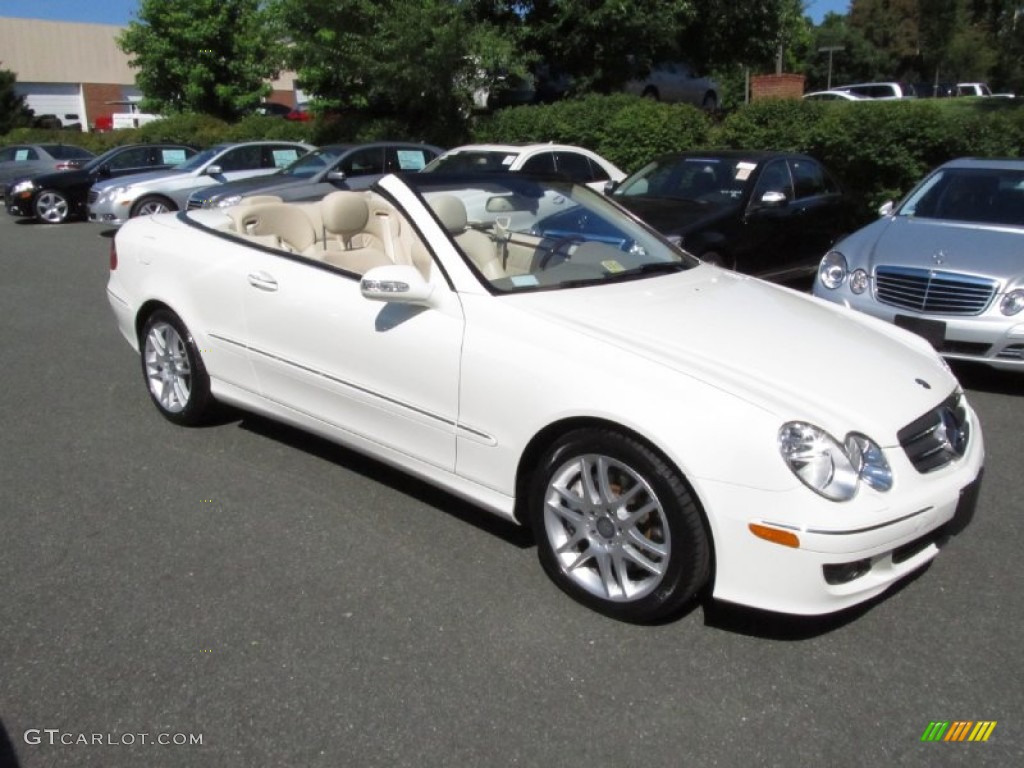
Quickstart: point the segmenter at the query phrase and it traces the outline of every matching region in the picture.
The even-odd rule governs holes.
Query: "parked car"
[[[268,102],[261,102],[254,110],[255,114],[266,116],[286,117],[291,113],[294,107],[276,102],[266,101]]]
[[[700,74],[691,66],[682,62],[665,62],[654,66],[645,74],[627,82],[624,88],[626,92],[645,97],[668,102],[682,102],[712,110],[719,106],[719,88],[716,82]]]
[[[94,184],[88,195],[88,215],[90,221],[110,226],[119,226],[131,217],[178,210],[185,207],[188,196],[196,189],[254,176],[267,175],[290,164],[314,147],[305,143],[278,141],[256,141],[250,142],[220,144],[200,152],[176,168],[134,175],[125,179],[112,179]]]
[[[958,159],[934,169],[899,205],[886,204],[882,217],[842,241],[822,259],[813,294],[920,333],[946,358],[979,362],[995,368],[1024,372],[1024,160]]]
[[[120,332],[139,353],[146,390],[158,411],[176,425],[203,423],[217,403],[230,404],[316,433],[422,478],[509,520],[532,526],[542,566],[561,589],[588,606],[625,621],[658,621],[675,615],[697,595],[788,613],[817,614],[837,611],[872,598],[931,561],[949,535],[963,529],[975,504],[985,454],[981,426],[952,373],[928,344],[915,335],[805,295],[700,263],[582,184],[515,174],[419,174],[387,175],[367,192],[337,191],[313,203],[266,203],[139,218],[119,230],[113,243],[107,292]],[[621,231],[635,246],[625,251],[583,234],[567,245],[532,234],[542,211],[583,209]],[[483,197],[482,216],[470,222],[466,208]]]
[[[5,192],[6,207],[9,214],[22,217],[35,217],[39,222],[59,224],[73,218],[85,217],[87,213],[87,199],[90,188],[96,182],[148,171],[176,167],[198,152],[194,147],[178,144],[138,144],[115,147],[89,161],[81,168],[37,175],[7,184]]]
[[[421,170],[431,160],[444,151],[432,145],[401,142],[377,142],[368,144],[341,144],[322,147],[302,156],[289,166],[267,176],[252,177],[196,190],[188,198],[187,205],[189,209],[204,207],[223,207],[237,204],[244,198],[255,194],[276,196],[285,201],[293,201],[319,199],[330,192],[340,189],[360,189],[368,187],[386,173]]]
[[[485,173],[500,172],[519,172],[534,175],[561,175],[574,181],[584,183],[600,191],[608,181],[618,181],[624,179],[626,174],[609,161],[592,151],[577,146],[549,143],[524,145],[502,144],[485,144],[465,145],[447,151],[426,166],[424,172],[458,173],[463,172]]]
[[[617,185],[608,185],[611,198],[700,258],[742,272],[783,280],[814,273],[821,257],[835,241],[855,228],[855,205],[830,172],[819,161],[802,154],[760,151],[698,151],[661,155]]]
[[[869,83],[861,83],[836,86],[835,90],[845,91],[868,99],[887,100],[914,98],[916,94],[914,86],[908,83],[894,82],[873,82]]]
[[[59,144],[16,144],[0,147],[0,185],[4,185],[14,179],[18,179],[38,174],[77,168],[96,156],[91,152],[78,146]]]
[[[313,119],[313,115],[308,102],[298,102],[285,116],[286,119],[294,121],[305,122]]]
[[[870,100],[865,97],[861,96],[854,93],[840,90],[826,90],[820,91],[810,92],[803,95],[803,100],[820,101],[828,101],[832,102],[839,101],[863,101]]]

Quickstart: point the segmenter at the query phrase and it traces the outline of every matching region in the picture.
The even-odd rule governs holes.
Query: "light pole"
[[[831,90],[831,80],[833,60],[833,56],[834,52],[840,52],[845,50],[845,46],[826,46],[818,49],[818,52],[822,53],[827,52],[829,57],[828,62],[827,90]]]

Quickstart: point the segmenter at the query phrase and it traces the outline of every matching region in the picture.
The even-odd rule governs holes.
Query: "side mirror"
[[[764,193],[759,202],[761,206],[769,208],[776,208],[785,206],[789,201],[784,192],[774,190],[769,190]]]
[[[605,195],[610,195],[620,186],[620,181],[608,180],[604,186],[603,191]]]
[[[347,178],[346,172],[339,170],[332,170],[327,173],[326,180],[330,182],[344,182]]]
[[[360,282],[361,293],[365,299],[384,302],[427,306],[434,287],[427,282],[416,268],[409,265],[388,265],[373,268],[366,272]]]
[[[205,170],[205,174],[213,176],[222,174],[224,169],[219,165],[211,165]]]
[[[103,165],[97,169],[97,176],[104,178],[109,178],[111,175],[111,168],[107,165]]]
[[[890,216],[893,212],[895,208],[894,202],[890,200],[881,205],[878,210],[879,215],[883,217]]]

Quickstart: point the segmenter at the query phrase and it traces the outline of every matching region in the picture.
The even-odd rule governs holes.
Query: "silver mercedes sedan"
[[[867,313],[922,335],[947,359],[976,361],[999,369],[1024,371],[1024,160],[970,159],[957,159],[935,169],[899,204],[886,203],[880,210],[881,218],[842,240],[822,258],[813,290],[814,295]]]

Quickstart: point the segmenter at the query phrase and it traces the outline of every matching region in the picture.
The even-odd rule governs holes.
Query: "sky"
[[[138,0],[0,0],[0,16],[119,25],[123,26],[133,19],[138,5]],[[850,0],[805,0],[806,12],[818,24],[827,12],[847,13]]]

